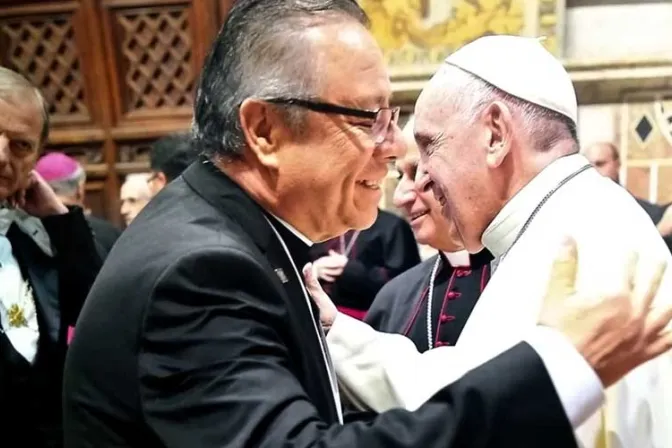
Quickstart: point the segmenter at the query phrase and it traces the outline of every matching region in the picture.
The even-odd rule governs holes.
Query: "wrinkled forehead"
[[[420,143],[424,140],[433,139],[441,132],[446,120],[450,118],[454,107],[450,99],[450,81],[443,69],[440,69],[431,79],[420,94],[415,106],[415,120],[413,132],[415,136],[416,142]]]
[[[323,81],[323,96],[333,102],[371,110],[388,106],[391,98],[391,84],[382,52],[372,35],[359,23],[349,21],[344,23],[321,26],[307,32],[317,59],[317,68]]]
[[[2,125],[16,127],[13,132],[31,134],[35,139],[39,139],[43,123],[42,108],[37,97],[34,92],[28,89],[20,89],[13,92],[0,92],[0,108],[10,116],[5,117],[5,123]]]

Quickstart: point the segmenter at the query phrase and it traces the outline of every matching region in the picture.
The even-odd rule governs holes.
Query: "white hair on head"
[[[535,143],[538,149],[543,151],[549,149],[559,141],[569,139],[574,140],[576,149],[578,150],[578,139],[575,125],[568,117],[511,95],[475,76],[451,64],[444,64],[439,71],[442,89],[446,98],[450,97],[462,118],[465,124],[474,122],[487,106],[496,100],[505,104],[512,112],[517,114],[522,120],[524,129]]]

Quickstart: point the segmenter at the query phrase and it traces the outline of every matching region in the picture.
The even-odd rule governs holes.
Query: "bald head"
[[[609,178],[618,183],[619,182],[620,160],[620,156],[618,148],[613,144],[609,142],[600,142],[585,147],[582,152],[600,174]]]

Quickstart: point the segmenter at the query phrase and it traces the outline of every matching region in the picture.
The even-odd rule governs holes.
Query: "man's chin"
[[[0,203],[4,202],[15,194],[16,190],[12,188],[11,189],[6,186],[2,184],[2,181],[0,181]]]
[[[361,211],[363,210],[358,210],[353,214],[353,218],[348,221],[348,227],[357,230],[365,230],[371,227],[375,222],[377,218],[378,214],[378,208],[376,207],[371,210]]]

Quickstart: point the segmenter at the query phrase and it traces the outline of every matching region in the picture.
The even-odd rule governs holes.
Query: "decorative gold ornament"
[[[12,304],[9,309],[8,312],[9,326],[17,328],[27,326],[27,321],[24,315],[24,310],[16,304]]]
[[[524,35],[540,37],[547,36],[543,45],[554,53],[558,53],[558,34],[561,27],[559,13],[564,7],[564,0],[359,0],[360,4],[370,17],[370,29],[383,51],[387,63],[392,70],[392,77],[418,74],[418,66],[425,66],[432,74],[437,65],[442,63],[447,56],[464,45],[482,36],[496,34]]]

